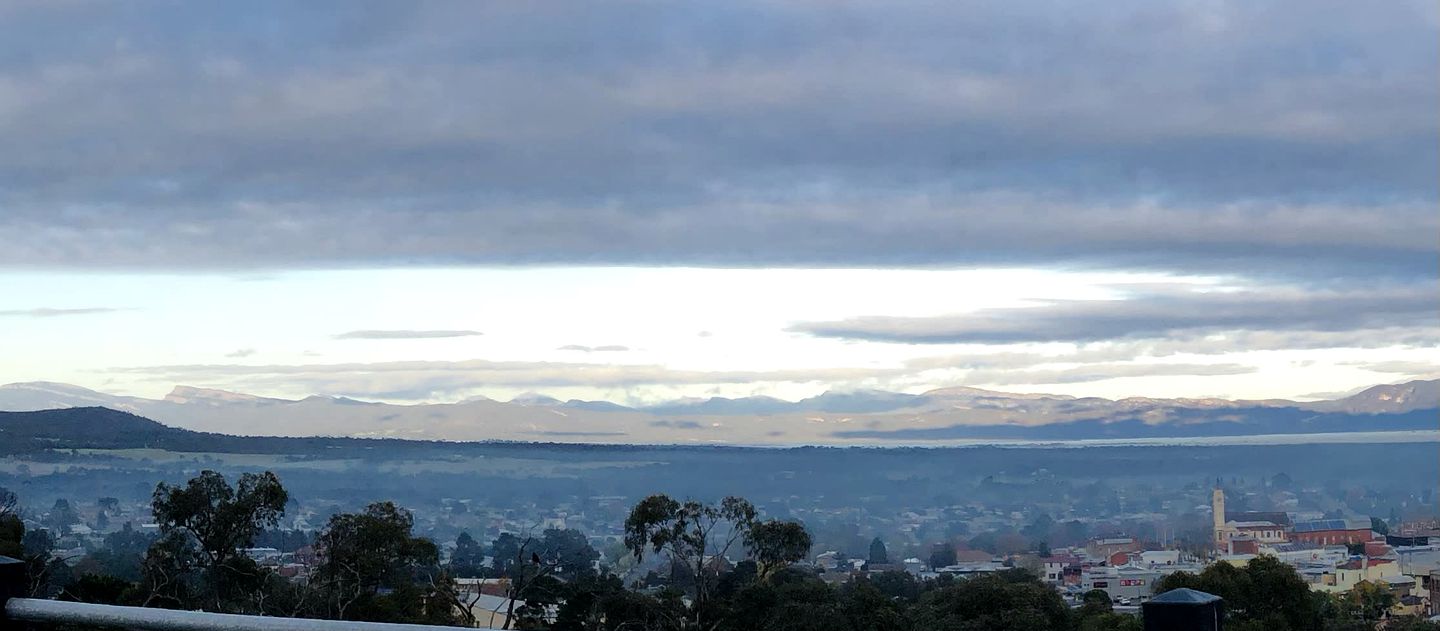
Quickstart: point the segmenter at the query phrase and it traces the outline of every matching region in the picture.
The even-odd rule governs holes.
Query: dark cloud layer
[[[410,3],[24,4],[0,10],[0,208],[0,266],[228,268],[547,263],[753,265],[942,265],[1002,263],[1126,266],[1348,277],[1435,275],[1437,218],[1437,8],[1430,2],[1158,3],[1124,0],[1105,4],[991,3],[627,3],[579,7],[525,3]]]
[[[1182,337],[1220,331],[1263,331],[1272,336],[1281,331],[1316,332],[1343,332],[1400,327],[1434,327],[1440,308],[1440,295],[1430,283],[1393,288],[1343,291],[1303,291],[1292,288],[1273,288],[1265,291],[1150,293],[1128,299],[1095,301],[1049,301],[1040,306],[990,309],[950,316],[920,317],[867,316],[829,322],[811,322],[794,325],[791,330],[822,337],[909,343],[974,343],[1089,342],[1135,338]]]

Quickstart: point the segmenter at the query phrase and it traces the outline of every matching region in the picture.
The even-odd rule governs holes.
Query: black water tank
[[[1141,605],[1145,631],[1219,631],[1223,630],[1224,614],[1224,601],[1219,597],[1208,593],[1186,588],[1181,588],[1165,592]]]

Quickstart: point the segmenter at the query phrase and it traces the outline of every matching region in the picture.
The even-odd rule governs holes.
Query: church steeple
[[[1221,480],[1217,477],[1216,483],[1212,493],[1212,507],[1213,529],[1214,541],[1217,547],[1223,549],[1225,542],[1225,526],[1226,522],[1225,505],[1225,498],[1224,491],[1221,487]]]

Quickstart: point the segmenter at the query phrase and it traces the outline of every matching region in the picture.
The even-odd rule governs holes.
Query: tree
[[[888,594],[872,581],[864,578],[857,578],[846,583],[840,590],[840,600],[843,612],[850,622],[852,628],[859,630],[884,630],[909,628],[905,616],[908,602],[896,598]]]
[[[656,553],[665,552],[674,560],[692,572],[695,579],[693,589],[694,603],[691,609],[693,620],[699,627],[707,608],[726,555],[737,542],[749,532],[757,517],[757,511],[749,501],[733,496],[724,498],[718,505],[707,505],[694,500],[680,502],[662,494],[646,497],[634,507],[625,522],[625,544],[638,561],[648,549]]]
[[[128,581],[113,576],[101,574],[84,574],[78,579],[72,582],[64,588],[58,596],[59,600],[113,605],[122,604],[125,597],[132,589],[132,584]]]
[[[238,549],[251,547],[255,537],[263,528],[276,526],[285,509],[288,495],[276,475],[268,471],[262,474],[247,473],[240,476],[237,488],[232,488],[218,472],[207,470],[181,487],[160,483],[152,497],[152,511],[163,534],[179,533],[193,538],[210,566],[219,566],[238,554]]]
[[[1112,601],[1108,593],[1100,589],[1091,589],[1083,594],[1081,598],[1081,607],[1079,611],[1083,615],[1088,615],[1109,613],[1113,611],[1113,606]]]
[[[317,539],[322,558],[315,576],[327,613],[336,619],[435,624],[450,624],[459,611],[451,579],[438,569],[439,552],[433,541],[413,536],[413,516],[390,501],[370,504],[363,513],[333,515]],[[390,593],[380,594],[385,587]]]
[[[567,545],[565,540],[571,538],[558,529],[547,529],[551,542],[545,558],[539,553],[546,545],[545,540],[528,535],[522,538],[509,533],[502,533],[493,546],[498,576],[508,579],[505,621],[503,628],[508,629],[518,622],[532,622],[538,613],[536,608],[556,603],[560,596],[560,586],[553,575],[562,570],[561,549]],[[589,577],[588,565],[597,555],[586,542],[583,547],[590,552],[579,552],[583,562],[571,562],[587,566],[587,571],[576,576]],[[523,601],[524,605],[516,606]]]
[[[881,593],[889,599],[911,603],[918,599],[921,591],[921,586],[914,576],[907,571],[891,570],[872,575],[867,580]]]
[[[80,522],[78,514],[68,500],[61,498],[56,500],[51,509],[44,519],[45,525],[57,532],[64,534],[68,532],[68,528],[73,524]]]
[[[136,581],[140,579],[141,562],[148,548],[154,541],[156,537],[136,531],[128,521],[120,530],[105,535],[103,546],[89,555],[88,562],[93,565],[92,571],[97,574],[114,577],[130,581]]]
[[[1027,539],[1031,541],[1048,541],[1054,527],[1054,520],[1047,513],[1040,513],[1028,525],[1021,529],[1020,533]]]
[[[1276,631],[1311,629],[1317,627],[1321,616],[1316,601],[1311,595],[1307,585],[1294,568],[1269,555],[1261,555],[1248,562],[1243,570],[1223,561],[1209,565],[1198,575],[1187,572],[1177,572],[1162,578],[1155,586],[1155,595],[1185,586],[1219,596],[1226,601],[1227,616],[1238,629],[1247,624]]]
[[[1387,535],[1389,532],[1389,526],[1385,520],[1372,516],[1370,518],[1371,530],[1381,535]]]
[[[1060,631],[1069,628],[1070,611],[1058,594],[1029,573],[1019,572],[1001,577],[1000,573],[960,581],[924,594],[914,609],[915,628],[940,631]]]
[[[558,606],[553,630],[586,630],[605,631],[667,629],[676,628],[683,617],[683,605],[676,599],[661,600],[646,594],[627,591],[619,577],[609,575],[583,578],[570,586],[562,603]]]
[[[520,552],[527,542],[511,533],[503,532],[492,542],[491,553],[493,561],[494,576],[507,576],[512,566],[523,561]]]
[[[932,569],[936,569],[949,566],[955,564],[957,559],[956,552],[953,546],[947,543],[936,543],[932,548],[929,558],[929,564]]]
[[[1361,581],[1344,595],[1343,600],[1345,606],[1344,610],[1350,617],[1368,622],[1379,621],[1396,602],[1396,597],[1390,590],[1381,585],[1367,581]]]
[[[54,559],[52,554],[53,540],[46,530],[27,530],[17,513],[0,514],[0,555],[24,561],[27,581],[25,588],[27,596],[46,597],[53,595],[55,585],[64,583],[68,567],[60,560]]]
[[[0,519],[14,514],[18,505],[18,497],[15,493],[4,487],[0,487]]]
[[[550,529],[545,530],[535,551],[542,561],[556,565],[555,575],[568,581],[572,581],[595,575],[594,563],[601,556],[591,545],[583,533],[573,529]]]
[[[728,617],[718,626],[722,629],[737,631],[755,629],[782,631],[850,631],[851,625],[837,592],[811,573],[788,569],[776,573],[770,581],[756,581],[745,586],[728,602]]]
[[[450,570],[453,575],[463,577],[476,577],[481,576],[483,571],[484,551],[482,546],[467,532],[461,532],[456,541],[456,547],[450,558]]]
[[[768,580],[776,571],[807,557],[812,545],[811,536],[801,523],[790,521],[771,520],[753,523],[743,537],[758,565],[758,577],[762,580]]]
[[[870,544],[869,555],[869,562],[873,564],[889,564],[888,552],[884,543],[879,537],[875,537]]]
[[[145,603],[166,604],[177,607],[200,608],[229,613],[267,613],[267,601],[273,594],[270,588],[277,584],[272,573],[241,553],[241,549],[251,547],[257,534],[267,527],[274,527],[283,513],[289,495],[272,472],[243,474],[234,488],[217,472],[206,470],[182,487],[159,483],[152,496],[152,512],[159,526],[161,535],[142,564],[142,586],[149,590]]]

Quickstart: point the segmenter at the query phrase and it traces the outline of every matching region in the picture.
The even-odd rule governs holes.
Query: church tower
[[[1223,549],[1225,542],[1225,527],[1226,521],[1224,492],[1220,484],[1220,479],[1217,478],[1215,487],[1212,492],[1212,508],[1214,541],[1217,547]]]

